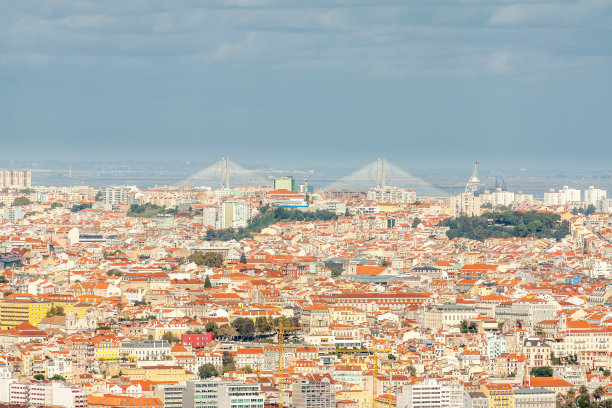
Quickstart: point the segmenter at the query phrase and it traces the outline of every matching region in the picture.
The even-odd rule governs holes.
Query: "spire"
[[[472,175],[466,185],[465,192],[474,194],[477,191],[480,184],[481,183],[479,177],[478,178],[477,166],[480,162],[475,162],[474,165],[474,169]]]

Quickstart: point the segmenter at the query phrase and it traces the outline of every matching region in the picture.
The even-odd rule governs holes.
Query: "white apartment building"
[[[120,353],[123,355],[137,357],[139,362],[145,361],[161,361],[165,360],[166,355],[170,355],[171,345],[169,342],[162,340],[131,340],[129,341],[124,341],[120,343]]]
[[[559,341],[550,342],[551,350],[557,356],[565,356],[577,354],[581,351],[597,350],[602,351],[612,352],[612,334],[604,329],[584,329],[582,330],[566,330],[563,339]]]
[[[223,202],[222,207],[221,228],[242,228],[247,226],[248,221],[252,216],[251,205],[247,202],[243,202],[235,200],[228,200]]]
[[[112,187],[106,187],[103,191],[103,195],[104,203],[113,205],[121,203],[126,204],[132,204],[135,202],[134,198],[137,191],[137,187],[119,186]]]
[[[11,381],[9,388],[9,401],[1,401],[26,406],[53,406],[69,408],[86,408],[88,405],[87,395],[83,389],[64,383],[57,382],[37,383],[12,382],[12,380],[2,379],[0,382]]]
[[[440,305],[434,306],[422,314],[422,318],[424,319],[425,326],[436,330],[443,329],[441,328],[447,329],[452,326],[460,325],[462,321],[472,319],[478,315],[474,307],[464,305],[450,304],[444,304]]]
[[[534,201],[534,198],[532,194],[526,194],[521,191],[519,191],[519,192],[515,194],[514,202],[518,204],[525,204],[532,205]]]
[[[259,384],[239,382],[197,380],[191,380],[186,382],[186,387],[183,393],[182,408],[264,408],[264,396],[261,392]]]
[[[589,188],[584,191],[584,204],[596,206],[599,201],[606,198],[607,192],[602,189],[597,189],[593,186],[589,186]]]
[[[480,209],[481,201],[480,196],[475,196],[470,193],[463,193],[449,198],[450,215],[451,217],[468,216],[479,216],[481,213]]]
[[[335,393],[330,378],[316,375],[311,375],[306,378],[301,379],[291,384],[292,396],[292,406],[295,408],[335,408],[336,404],[335,399]]]
[[[404,385],[397,397],[397,408],[441,408],[462,406],[463,402],[462,396],[456,401],[451,401],[451,388],[445,383],[439,382],[435,379],[425,379],[423,382],[410,385]]]
[[[22,189],[31,187],[31,171],[1,170],[0,171],[0,188],[15,188]]]
[[[596,204],[596,211],[599,212],[608,213],[612,213],[612,198],[604,198],[599,200]]]
[[[416,201],[417,196],[415,192],[410,190],[397,187],[384,186],[386,187],[379,187],[372,189],[367,192],[367,200],[370,201],[380,202],[401,203],[408,203]]]
[[[491,205],[494,207],[501,206],[505,206],[512,205],[515,200],[515,193],[513,192],[503,191],[499,188],[491,194]]]
[[[553,189],[549,192],[544,194],[544,205],[564,205],[572,203],[581,203],[581,191],[576,189],[571,189],[567,186],[565,186],[556,193]]]
[[[209,226],[215,228],[220,228],[221,220],[222,216],[221,215],[221,207],[218,205],[212,205],[203,207],[203,226]]]

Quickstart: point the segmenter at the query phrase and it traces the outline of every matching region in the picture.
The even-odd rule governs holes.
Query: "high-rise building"
[[[293,177],[287,176],[289,177],[283,177],[275,178],[274,181],[274,190],[284,189],[285,190],[292,191],[296,191],[295,188],[295,182]]]
[[[443,383],[439,382],[435,379],[427,379],[422,382],[403,386],[397,398],[397,408],[442,408],[451,406],[451,397],[450,388]]]
[[[571,189],[567,186],[565,186],[557,192],[553,190],[544,194],[544,204],[549,205],[564,205],[574,203],[580,203],[581,199],[581,191],[576,189]]]
[[[22,189],[31,187],[31,171],[1,170],[0,173],[0,188],[9,188]]]
[[[249,203],[235,200],[228,200],[222,203],[222,211],[221,228],[237,228],[246,227],[248,221],[251,217],[251,207]]]
[[[264,397],[258,384],[242,382],[216,381],[202,380],[191,380],[186,382],[186,386],[183,392],[183,397],[182,408],[264,408]]]
[[[9,400],[4,402],[27,406],[53,406],[69,408],[87,408],[88,401],[86,392],[81,388],[63,383],[55,382],[47,383],[33,382],[16,382],[4,379],[0,381],[0,387],[3,387],[5,382],[10,381],[8,387],[8,392]]]
[[[416,192],[406,189],[395,187],[383,186],[385,187],[379,187],[372,189],[367,192],[367,199],[370,201],[380,202],[401,203],[408,203],[416,201],[417,196]]]
[[[475,196],[470,193],[462,193],[456,196],[450,197],[449,201],[450,211],[450,217],[469,216],[478,216],[481,214],[480,207],[481,202],[479,196]]]
[[[155,396],[161,400],[163,404],[164,408],[182,408],[183,400],[183,392],[185,389],[185,385],[175,384],[161,384],[156,387]]]
[[[593,186],[589,186],[589,188],[584,191],[584,200],[585,204],[590,205],[596,206],[599,201],[606,198],[607,191],[601,189],[597,189]]]
[[[332,380],[327,376],[317,375],[313,374],[293,383],[291,387],[292,391],[292,404],[294,408],[333,408],[336,406],[335,397],[335,391],[332,387]]]
[[[126,204],[134,204],[134,196],[133,191],[137,190],[135,187],[119,186],[114,187],[106,187],[103,192],[104,203],[113,205],[121,203]]]
[[[515,197],[514,192],[503,191],[499,188],[491,194],[491,204],[493,207],[504,206],[512,205],[514,203]]]

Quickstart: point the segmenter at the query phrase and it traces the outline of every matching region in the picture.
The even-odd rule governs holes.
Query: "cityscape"
[[[612,2],[608,0],[348,0],[184,0],[164,1],[33,0],[0,2],[0,408],[612,408]]]
[[[555,407],[564,401],[612,397],[609,381],[612,362],[612,313],[608,310],[612,295],[612,202],[607,190],[591,186],[583,191],[562,185],[540,196],[509,190],[503,181],[491,191],[481,182],[476,161],[461,193],[452,195],[406,172],[382,158],[318,190],[291,175],[270,179],[225,158],[172,185],[146,188],[124,185],[100,187],[38,185],[30,170],[2,170],[0,259],[3,299],[0,303],[1,368],[0,398],[4,404],[67,407],[213,407],[389,407]]]

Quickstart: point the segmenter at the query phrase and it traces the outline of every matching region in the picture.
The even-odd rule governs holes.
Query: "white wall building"
[[[367,200],[371,201],[380,202],[403,203],[408,203],[416,201],[417,196],[416,192],[406,189],[395,187],[386,186],[384,187],[379,187],[372,189],[367,192]]]
[[[491,194],[491,204],[493,207],[502,206],[508,206],[514,204],[515,196],[514,192],[503,191],[499,188]]]
[[[599,201],[606,198],[607,191],[600,189],[593,188],[595,186],[589,186],[589,188],[584,191],[584,204],[596,206]]]
[[[481,214],[480,208],[481,200],[479,196],[475,196],[470,193],[463,193],[449,198],[450,215],[451,217],[468,216],[477,216]]]
[[[565,186],[556,193],[553,189],[549,192],[544,194],[544,205],[564,205],[572,203],[581,203],[581,191],[576,189],[571,189],[567,186]]]

